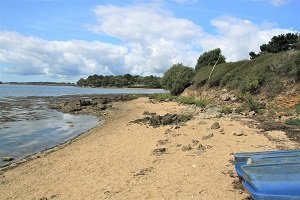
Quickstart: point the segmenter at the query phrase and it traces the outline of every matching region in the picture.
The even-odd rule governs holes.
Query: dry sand
[[[232,153],[243,151],[258,151],[275,149],[279,146],[289,148],[294,148],[298,145],[287,139],[283,132],[277,131],[268,133],[268,137],[255,128],[250,128],[242,121],[232,120],[228,118],[212,119],[200,119],[196,116],[184,126],[176,129],[170,125],[157,128],[153,128],[146,125],[131,124],[130,121],[143,117],[143,111],[155,112],[159,114],[174,113],[182,113],[186,111],[186,107],[173,102],[158,103],[154,104],[149,102],[148,98],[139,98],[139,99],[127,102],[120,102],[113,104],[117,111],[111,113],[111,120],[107,120],[104,124],[93,129],[84,137],[76,140],[71,144],[61,149],[27,162],[10,170],[0,172],[0,199],[146,199],[202,199],[209,200],[221,199],[240,200],[245,198],[249,195],[233,186],[233,182],[239,180],[234,176],[234,167],[232,163]],[[167,153],[157,156],[152,154],[153,149],[167,147]],[[220,133],[219,129],[214,130],[210,127],[215,121],[219,122],[225,134]],[[236,136],[231,133],[237,130],[243,130],[244,136]],[[207,149],[203,152],[197,150],[199,143]],[[203,141],[203,137],[208,135],[213,132],[213,137]],[[167,140],[166,144],[159,145],[158,140]],[[184,145],[193,148],[189,150],[183,151]],[[274,137],[274,141],[267,139]],[[197,145],[195,140],[200,141]]]

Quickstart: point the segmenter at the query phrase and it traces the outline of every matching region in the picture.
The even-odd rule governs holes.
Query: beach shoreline
[[[262,133],[262,129],[246,126],[248,119],[233,120],[225,117],[217,118],[213,117],[207,119],[203,117],[189,106],[179,105],[175,102],[153,102],[144,96],[135,100],[114,102],[111,108],[106,110],[105,123],[92,129],[65,143],[42,153],[15,167],[0,170],[0,199],[125,199],[223,199],[242,199],[248,196],[244,191],[233,184],[238,180],[234,172],[231,154],[239,151],[258,151],[282,148],[291,149],[299,147],[299,143],[292,141],[281,131],[270,131]],[[194,116],[191,120],[181,125],[166,125],[155,128],[146,123],[131,123],[135,120],[144,118],[145,111],[149,113],[156,113],[162,116],[169,113],[190,114]],[[211,127],[216,121],[221,126],[216,129]],[[233,132],[243,132],[239,136]]]

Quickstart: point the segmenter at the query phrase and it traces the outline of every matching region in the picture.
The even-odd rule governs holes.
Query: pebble
[[[238,136],[243,136],[244,134],[242,130],[238,130],[234,132],[233,131],[233,135]]]
[[[5,156],[7,157],[3,157],[2,160],[2,161],[7,162],[13,161],[15,159],[13,157]]]

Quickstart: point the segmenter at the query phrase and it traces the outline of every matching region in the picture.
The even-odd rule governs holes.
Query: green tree
[[[186,88],[191,85],[193,77],[195,76],[195,71],[191,68],[178,63],[179,64],[175,64],[169,69],[165,72],[161,80],[161,84],[164,89],[169,90],[172,95],[177,95],[183,92],[185,88]]]
[[[256,54],[256,53],[252,51],[250,52],[249,53],[250,59],[253,59],[259,56],[261,54]]]
[[[221,53],[221,49],[219,48],[217,48],[210,51],[206,52],[205,52],[198,58],[197,63],[195,67],[195,70],[198,71],[201,67],[214,65],[217,61],[217,64],[224,63],[225,63],[226,58]]]

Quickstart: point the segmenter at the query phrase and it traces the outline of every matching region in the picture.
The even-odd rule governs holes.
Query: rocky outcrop
[[[192,115],[173,114],[167,114],[162,116],[154,113],[152,113],[145,111],[144,114],[149,114],[149,116],[139,119],[130,122],[133,123],[144,124],[148,124],[151,126],[156,127],[168,125],[180,125],[188,121],[192,118]]]

